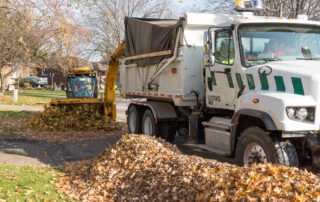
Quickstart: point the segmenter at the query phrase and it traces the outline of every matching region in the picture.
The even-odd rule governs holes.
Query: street
[[[7,136],[0,136],[0,164],[19,165],[46,166],[46,165],[55,166],[61,166],[69,162],[88,159],[97,156],[107,148],[115,144],[122,136],[115,134],[109,134],[100,139],[90,140],[60,142],[56,141],[55,142],[34,140],[23,138],[16,138],[9,135]],[[185,137],[176,136],[176,140],[174,142],[183,153],[189,155],[195,155],[211,159],[215,159],[222,162],[233,162],[233,160],[199,148],[195,145],[188,144],[187,138]],[[126,117],[125,112],[130,102],[129,100],[117,100],[117,118],[118,122],[126,122]],[[14,111],[18,110],[35,111],[42,111],[43,107],[24,106],[4,105],[0,105],[0,110],[10,110]]]

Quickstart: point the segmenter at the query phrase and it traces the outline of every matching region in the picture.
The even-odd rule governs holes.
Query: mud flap
[[[193,112],[189,117],[189,143],[197,144],[206,142],[204,140],[204,129],[202,125],[203,118],[201,113]]]
[[[307,140],[310,146],[312,155],[312,165],[315,170],[320,172],[320,136],[316,136],[312,137],[308,137],[308,139]]]

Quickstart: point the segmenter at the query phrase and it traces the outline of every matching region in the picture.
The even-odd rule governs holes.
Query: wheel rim
[[[135,114],[131,114],[129,118],[129,126],[130,132],[135,132],[136,130],[137,116],[136,118]]]
[[[251,165],[255,163],[257,164],[262,163],[267,163],[268,161],[266,153],[262,147],[258,144],[254,143],[250,143],[246,148],[244,154],[244,164],[247,165]]]
[[[152,121],[150,117],[146,117],[144,120],[143,129],[144,134],[149,135],[153,135],[153,126]]]

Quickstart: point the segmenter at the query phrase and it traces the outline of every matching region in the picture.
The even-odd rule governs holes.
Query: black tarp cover
[[[179,27],[182,26],[183,19],[176,20],[172,24],[172,20],[154,19],[147,19],[133,18],[125,17],[125,41],[126,45],[125,52],[125,57],[157,52],[162,51],[172,50],[172,54],[173,54],[178,32]],[[126,62],[132,64],[132,63],[136,64],[141,67],[148,65],[156,64],[162,61],[163,59],[171,57],[172,55],[167,56],[162,56],[130,61]],[[163,21],[164,23],[160,22]]]

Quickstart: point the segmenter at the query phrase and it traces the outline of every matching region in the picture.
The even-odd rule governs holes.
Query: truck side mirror
[[[211,69],[213,65],[214,67],[215,61],[215,56],[214,41],[214,31],[209,30],[208,33],[208,45],[209,59],[209,63],[210,71],[212,71]]]
[[[213,71],[211,69],[215,64],[215,56],[213,52],[210,56],[210,71]]]

